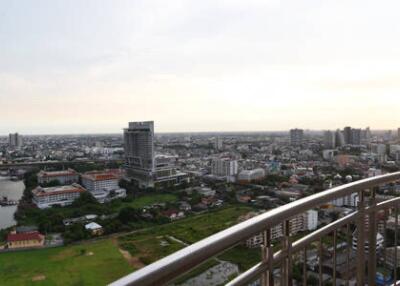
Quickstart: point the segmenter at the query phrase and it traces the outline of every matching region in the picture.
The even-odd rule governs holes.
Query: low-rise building
[[[249,170],[244,170],[239,173],[238,178],[238,182],[242,184],[252,183],[255,182],[260,181],[264,179],[266,174],[264,169],[260,168],[259,169]]]
[[[90,172],[88,172],[82,175],[82,183],[83,185],[88,191],[93,192],[106,189],[118,189],[119,185],[118,184],[119,180],[117,176],[110,172],[94,171]]]
[[[91,232],[92,235],[102,235],[104,233],[103,228],[102,226],[94,222],[92,222],[90,223],[85,225],[85,229]]]
[[[57,181],[62,185],[66,185],[76,183],[78,183],[79,179],[79,174],[74,170],[69,168],[68,170],[56,171],[40,171],[37,176],[38,180],[38,183],[41,185],[47,184],[53,181]]]
[[[20,233],[13,232],[7,235],[7,246],[5,246],[9,249],[31,248],[41,247],[44,245],[45,237],[45,236],[41,234],[37,231]]]
[[[91,171],[93,172],[88,172],[82,175],[82,184],[100,203],[104,203],[112,200],[118,198],[126,198],[126,190],[119,187],[119,177],[114,173],[110,171]]]
[[[78,184],[73,184],[71,185],[61,186],[45,188],[39,186],[32,191],[33,197],[32,201],[38,208],[42,209],[51,207],[55,205],[64,206],[72,204],[75,199],[79,198],[80,194],[86,191],[83,187]]]

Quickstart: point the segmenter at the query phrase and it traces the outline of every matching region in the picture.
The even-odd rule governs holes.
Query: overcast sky
[[[109,1],[57,0],[0,0],[0,134],[18,131],[26,134],[119,132],[130,121],[155,120],[157,132],[180,131],[227,131],[284,130],[294,127],[309,129],[334,129],[348,125],[378,129],[397,128],[400,124],[400,1],[338,0],[333,1],[311,0],[224,0],[145,0]]]

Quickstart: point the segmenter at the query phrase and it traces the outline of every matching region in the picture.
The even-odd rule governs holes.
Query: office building
[[[220,159],[215,159],[212,161],[212,165],[211,170],[212,175],[219,177],[224,177],[230,182],[234,181],[235,176],[238,174],[238,164],[236,160],[231,160],[227,158],[224,158]]]
[[[124,130],[124,141],[125,165],[128,177],[137,182],[139,186],[145,188],[150,187],[154,187],[155,164],[154,153],[154,121],[148,121],[146,122],[130,122],[128,128]]]
[[[184,182],[189,182],[189,178],[187,174],[179,171],[171,164],[170,160],[163,160],[164,156],[157,156],[160,158],[157,162],[155,155],[154,148],[154,123],[152,120],[147,122],[130,122],[128,128],[124,130],[125,167],[128,178],[138,183],[139,188],[152,188],[161,185],[173,185],[180,184]]]
[[[22,147],[23,142],[22,140],[22,136],[17,133],[13,133],[15,134],[9,134],[9,146],[13,148],[18,148]]]
[[[338,129],[335,134],[335,141],[336,147],[341,147],[345,145],[346,144],[344,134],[340,129]]]
[[[343,131],[344,140],[345,144],[350,145],[361,145],[361,140],[362,134],[361,129],[356,129],[349,127],[345,127]]]
[[[330,131],[325,131],[324,134],[324,147],[327,149],[334,149],[336,146],[336,134],[334,132]]]
[[[361,145],[361,129],[352,129],[351,132],[352,139],[351,140],[351,144],[356,145]]]
[[[345,144],[353,144],[351,143],[352,141],[352,131],[351,133],[352,128],[350,127],[345,127],[343,131],[344,140]]]
[[[214,148],[218,151],[221,151],[223,148],[223,141],[220,137],[216,137],[215,140],[214,144]]]
[[[290,144],[293,146],[299,146],[303,143],[304,131],[301,129],[291,129],[290,132]]]

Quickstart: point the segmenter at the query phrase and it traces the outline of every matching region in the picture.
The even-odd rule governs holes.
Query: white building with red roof
[[[119,182],[120,178],[115,172],[111,171],[94,171],[88,172],[82,175],[82,183],[85,188],[101,203],[107,202],[117,198],[122,198],[126,197],[126,190],[119,187]]]
[[[80,194],[86,191],[81,185],[77,184],[73,184],[71,185],[61,186],[45,188],[39,186],[32,191],[33,197],[33,203],[37,205],[38,208],[42,209],[51,207],[55,205],[64,206],[72,204],[75,199],[79,198]]]
[[[80,182],[79,181],[79,174],[74,170],[69,168],[68,170],[56,171],[40,171],[37,176],[38,180],[38,183],[41,185],[49,183],[53,181],[57,181],[62,185],[66,185],[76,183]]]

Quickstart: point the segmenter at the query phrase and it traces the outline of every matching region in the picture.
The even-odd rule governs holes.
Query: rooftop
[[[67,169],[69,170],[53,171],[41,171],[38,173],[38,177],[50,177],[67,176],[72,176],[77,175],[77,173],[76,171],[72,169]]]
[[[44,188],[40,186],[33,190],[32,193],[37,196],[44,196],[60,194],[65,193],[80,193],[86,191],[81,185],[77,184],[71,184],[73,185],[60,186]]]
[[[108,171],[104,172],[100,171],[92,171],[94,172],[89,172],[85,173],[82,177],[83,178],[94,181],[100,181],[113,180],[117,180],[119,179],[117,175],[116,175],[112,172]]]
[[[42,235],[38,232],[36,231],[32,231],[34,232],[22,233],[14,233],[8,234],[7,239],[8,242],[27,241],[30,240],[38,240],[40,241],[44,239]]]

